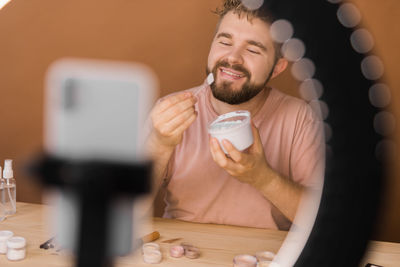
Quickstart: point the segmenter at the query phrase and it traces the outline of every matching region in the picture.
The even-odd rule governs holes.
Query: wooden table
[[[254,254],[258,251],[268,250],[276,253],[280,247],[287,233],[280,231],[221,225],[191,223],[168,219],[154,218],[153,225],[154,229],[160,232],[161,236],[156,242],[160,244],[163,257],[162,266],[186,267],[191,266],[232,266],[232,258],[238,254]],[[5,255],[0,255],[0,266],[73,266],[72,258],[65,253],[57,253],[54,249],[44,250],[39,248],[40,244],[49,239],[50,236],[45,218],[51,207],[43,205],[24,203],[17,203],[17,214],[10,216],[4,221],[0,223],[0,230],[11,230],[16,235],[25,237],[27,241],[27,257],[23,261],[15,262],[8,261]],[[383,242],[371,242],[371,246],[362,266],[369,262],[387,267],[394,266],[400,266],[400,244]],[[201,257],[193,260],[183,257],[178,259],[169,257],[169,247],[180,242],[189,242],[201,249]],[[158,266],[144,263],[139,250],[131,255],[117,259],[116,266]],[[181,240],[171,244],[162,241],[181,237]]]

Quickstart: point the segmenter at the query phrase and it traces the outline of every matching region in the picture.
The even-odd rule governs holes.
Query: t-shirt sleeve
[[[323,123],[319,116],[316,114],[308,104],[304,104],[300,109],[297,116],[292,149],[290,159],[290,170],[292,179],[296,182],[308,187],[319,184],[323,180],[325,168],[325,144],[323,127]]]

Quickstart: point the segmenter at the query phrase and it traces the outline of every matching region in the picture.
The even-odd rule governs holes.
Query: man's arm
[[[227,140],[223,140],[224,149],[230,154],[228,158],[219,145],[218,141],[214,138],[210,138],[210,144],[212,156],[215,162],[221,167],[225,169],[228,173],[242,182],[250,184],[262,193],[286,218],[292,222],[294,218],[302,195],[305,189],[302,185],[296,183],[282,176],[270,168],[266,160],[264,151],[258,131],[253,124],[252,128],[254,139],[254,143],[246,153],[240,152]],[[275,220],[280,216],[273,210]],[[284,220],[284,218],[279,219]]]
[[[269,168],[270,172],[267,171],[264,176],[259,178],[260,183],[255,186],[263,195],[271,201],[271,202],[279,211],[272,209],[272,214],[274,219],[280,227],[280,229],[287,227],[282,227],[282,223],[283,225],[286,219],[281,217],[284,215],[292,223],[297,211],[298,206],[305,189],[302,185],[295,182],[282,176],[276,172]]]
[[[159,189],[169,161],[175,148],[182,140],[184,131],[193,123],[197,116],[195,109],[196,98],[189,92],[184,92],[167,97],[156,104],[150,114],[152,128],[146,143],[147,149],[153,161],[153,179],[156,192]]]

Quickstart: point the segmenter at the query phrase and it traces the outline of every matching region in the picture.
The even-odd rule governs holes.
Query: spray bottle
[[[4,220],[6,216],[6,212],[4,203],[5,199],[5,192],[4,190],[5,186],[5,182],[3,178],[2,177],[2,168],[0,165],[0,222]]]
[[[12,161],[11,159],[6,159],[5,161],[3,173],[3,177],[5,181],[4,184],[3,195],[4,193],[4,203],[2,200],[5,209],[5,213],[8,215],[15,214],[16,212],[16,182],[13,176]]]

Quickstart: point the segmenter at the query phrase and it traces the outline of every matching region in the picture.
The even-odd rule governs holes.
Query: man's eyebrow
[[[232,39],[232,35],[228,33],[224,32],[219,33],[216,37],[218,37],[216,38],[223,37],[227,38]]]
[[[257,46],[258,47],[264,51],[267,51],[267,49],[262,43],[252,40],[247,40],[247,43],[251,45]]]

